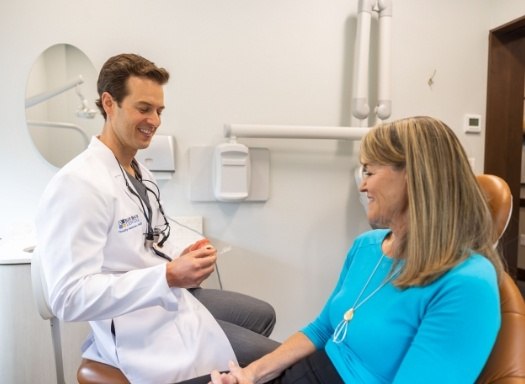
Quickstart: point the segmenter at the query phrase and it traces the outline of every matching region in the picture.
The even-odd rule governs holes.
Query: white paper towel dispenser
[[[135,158],[155,174],[156,177],[160,179],[165,178],[170,178],[175,171],[174,146],[173,141],[173,137],[168,135],[155,135],[152,139],[149,147],[138,151]]]

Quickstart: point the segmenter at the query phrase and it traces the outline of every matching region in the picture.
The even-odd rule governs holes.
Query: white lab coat
[[[35,251],[40,253],[52,308],[57,317],[66,321],[89,321],[93,331],[83,347],[83,356],[119,367],[132,383],[170,383],[208,373],[213,369],[227,369],[228,360],[235,360],[234,352],[223,331],[207,309],[185,289],[167,287],[165,261],[144,246],[144,234],[146,230],[146,221],[137,197],[131,194],[125,184],[122,172],[112,152],[98,138],[93,138],[87,150],[63,167],[51,181],[42,196],[36,220],[37,244]],[[163,224],[155,197],[149,195],[153,211],[153,223]],[[175,258],[176,239],[170,238],[163,247],[164,252]],[[152,175],[141,165],[143,178],[153,180]],[[113,321],[115,334],[110,330]]]

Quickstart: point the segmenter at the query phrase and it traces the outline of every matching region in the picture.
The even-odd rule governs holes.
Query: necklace
[[[369,277],[355,300],[352,306],[344,313],[343,318],[336,328],[333,337],[333,341],[338,344],[344,340],[346,336],[348,324],[352,319],[356,310],[365,303],[387,284],[395,278],[399,271],[399,269],[392,273],[388,279],[386,279],[360,302],[359,301],[361,297],[365,291],[380,265],[384,257],[384,253],[383,252]]]

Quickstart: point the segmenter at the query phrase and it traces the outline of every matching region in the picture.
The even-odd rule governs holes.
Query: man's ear
[[[103,92],[101,96],[101,103],[104,110],[108,116],[111,115],[116,105],[116,103],[111,94],[107,92]]]

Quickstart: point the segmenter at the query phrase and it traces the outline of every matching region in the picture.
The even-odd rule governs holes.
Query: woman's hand
[[[249,376],[245,370],[234,363],[233,362],[229,362],[230,373],[221,373],[218,371],[213,371],[211,374],[211,380],[210,384],[254,384],[253,378],[249,377]]]
[[[229,363],[229,373],[221,373],[217,371],[212,372],[210,384],[253,384],[266,383],[278,377],[288,368],[300,360],[314,352],[317,349],[310,339],[302,332],[296,332],[273,351],[246,366],[248,367],[242,368],[232,362]]]

